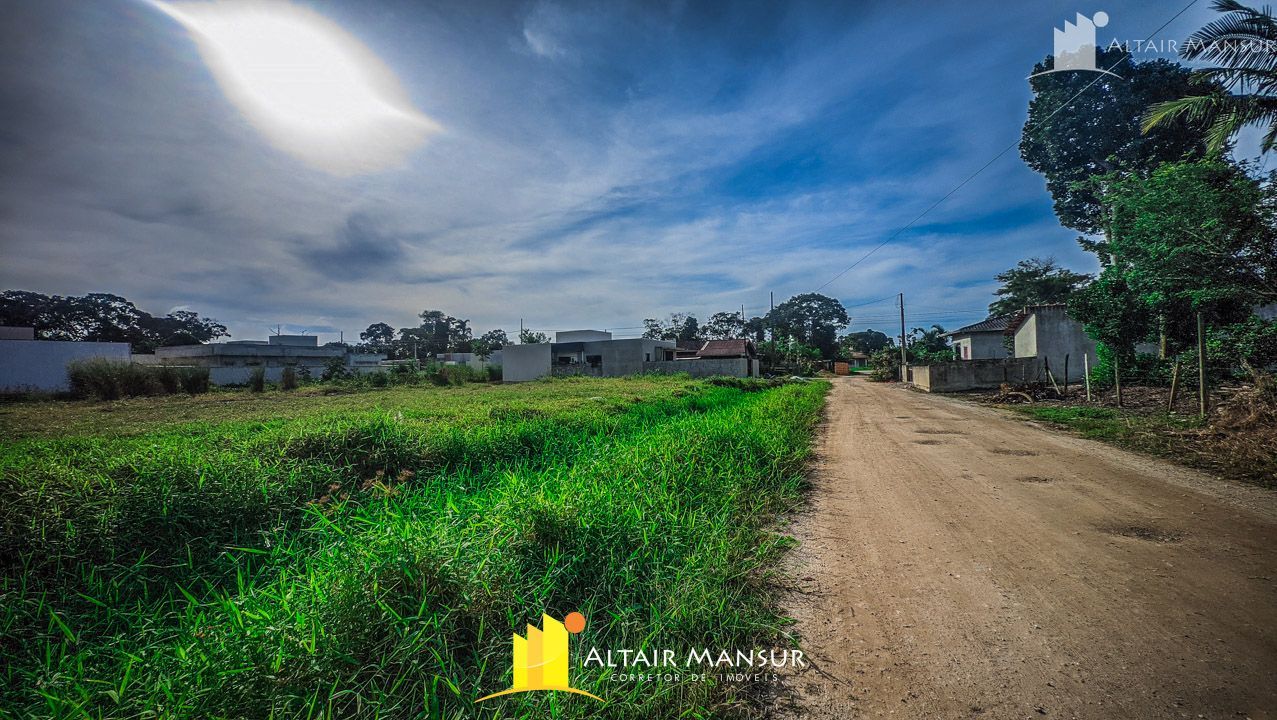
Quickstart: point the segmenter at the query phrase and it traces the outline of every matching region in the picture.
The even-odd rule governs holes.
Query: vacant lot
[[[777,511],[794,505],[802,486],[802,471],[827,384],[813,383],[766,389],[662,378],[558,381],[506,386],[392,390],[345,395],[233,394],[96,403],[15,404],[1,407],[0,536],[0,715],[63,717],[587,717],[599,713],[593,700],[553,693],[533,693],[475,706],[474,699],[510,685],[510,634],[545,611],[558,617],[579,610],[590,620],[577,646],[778,644],[779,618],[764,587],[784,542],[766,529]],[[610,717],[729,715],[744,703],[732,688],[710,683],[609,685],[601,674],[574,677],[574,685],[605,696]]]

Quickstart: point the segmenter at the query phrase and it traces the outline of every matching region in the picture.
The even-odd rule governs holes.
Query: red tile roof
[[[726,340],[708,340],[696,355],[699,357],[729,357],[752,356],[752,349],[748,340],[744,339],[730,339]]]

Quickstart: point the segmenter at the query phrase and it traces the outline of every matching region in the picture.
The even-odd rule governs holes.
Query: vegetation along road
[[[897,717],[1264,718],[1277,714],[1277,506],[1269,490],[1225,483],[1093,442],[1052,433],[994,410],[857,379],[838,380],[829,398],[827,425],[818,445],[812,504],[795,526],[802,546],[793,559],[797,587],[788,600],[813,668],[788,680],[795,717]]]
[[[511,684],[511,637],[546,612],[561,618],[578,611],[590,621],[576,643],[607,648],[638,647],[654,638],[691,647],[770,647],[783,643],[774,592],[759,579],[773,572],[788,541],[773,531],[775,515],[797,506],[827,384],[643,377],[623,379],[566,379],[510,385],[404,386],[375,390],[337,383],[262,393],[219,391],[194,398],[174,396],[106,402],[15,402],[0,410],[0,718],[599,718],[595,701],[539,691],[476,705],[475,700]],[[606,698],[607,718],[714,717],[748,712],[750,701],[725,684],[612,682],[605,667],[575,674],[574,685]]]

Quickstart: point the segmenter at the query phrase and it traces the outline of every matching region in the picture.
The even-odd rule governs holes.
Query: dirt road
[[[831,393],[826,427],[818,450],[811,506],[793,527],[802,544],[790,570],[798,582],[787,603],[813,667],[784,681],[790,692],[777,714],[790,717],[1011,718],[1277,718],[1277,497],[1259,488],[1218,482],[1185,470],[1044,429],[994,410],[857,379],[839,379]]]

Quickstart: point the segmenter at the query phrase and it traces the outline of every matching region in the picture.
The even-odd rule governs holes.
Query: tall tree
[[[1132,368],[1135,355],[1135,345],[1149,338],[1154,329],[1148,307],[1126,280],[1119,267],[1109,266],[1104,269],[1096,280],[1072,295],[1069,302],[1069,315],[1083,324],[1088,335],[1098,341],[1119,363],[1119,368]]]
[[[1185,120],[1190,124],[1204,129],[1210,152],[1221,153],[1242,127],[1255,124],[1265,129],[1261,150],[1267,152],[1277,146],[1277,86],[1277,23],[1270,8],[1253,9],[1233,0],[1215,0],[1212,8],[1224,14],[1195,32],[1182,47],[1181,56],[1188,60],[1215,63],[1215,66],[1194,71],[1193,76],[1203,81],[1200,86],[1180,97],[1152,104],[1144,118],[1143,127],[1147,132],[1154,132],[1177,120]]]
[[[709,339],[730,339],[743,337],[745,333],[745,322],[741,314],[734,312],[717,312],[712,315],[708,321],[701,329],[703,336]]]
[[[1084,182],[1092,177],[1116,171],[1145,173],[1163,162],[1204,155],[1205,146],[1198,132],[1179,121],[1168,121],[1145,133],[1141,132],[1141,119],[1149,105],[1190,95],[1194,88],[1188,69],[1163,59],[1134,63],[1124,51],[1113,49],[1097,52],[1097,67],[1112,68],[1122,79],[1082,72],[1061,72],[1035,76],[1029,82],[1034,93],[1020,143],[1021,158],[1033,169],[1045,176],[1058,218],[1066,226],[1092,235],[1106,231],[1099,187]],[[1034,74],[1049,70],[1048,60],[1035,66]]]
[[[849,318],[843,305],[834,298],[815,293],[807,293],[794,296],[776,306],[767,316],[766,320],[775,338],[782,340],[794,340],[804,345],[817,348],[825,359],[834,359],[839,351],[835,333],[849,323]]]
[[[546,333],[534,331],[529,328],[524,328],[520,330],[519,339],[520,344],[544,344],[550,342],[550,338]]]
[[[994,293],[999,299],[989,305],[989,312],[996,316],[1010,315],[1029,305],[1064,303],[1073,292],[1091,280],[1092,276],[1078,273],[1059,267],[1053,257],[1041,258],[1035,257],[1019,261],[1016,266],[995,276],[1000,286]]]
[[[359,336],[362,343],[375,352],[379,352],[393,343],[396,334],[394,328],[388,324],[383,322],[377,322],[369,325]]]
[[[699,336],[699,324],[696,318],[686,313],[673,313],[664,321],[652,318],[648,318],[643,321],[645,327],[644,338],[672,341],[683,340],[696,340]]]
[[[473,341],[473,351],[480,357],[486,360],[496,351],[501,349],[510,342],[504,330],[498,329],[493,330],[489,330]]]
[[[894,344],[893,339],[884,333],[871,329],[860,332],[850,333],[842,337],[840,342],[844,350],[843,355],[848,356],[850,352],[857,352],[871,354]]]
[[[1112,268],[1121,275],[1136,297],[1158,321],[1173,353],[1192,344],[1195,334],[1195,312],[1205,312],[1212,324],[1241,322],[1251,314],[1253,307],[1277,301],[1277,217],[1267,199],[1269,191],[1234,164],[1220,159],[1165,164],[1147,177],[1129,176],[1112,181],[1107,196],[1114,231],[1105,248]]]
[[[0,296],[0,324],[34,327],[37,338],[52,340],[129,342],[134,352],[145,353],[162,346],[203,343],[229,334],[225,326],[185,309],[158,317],[145,312],[123,297],[107,293],[91,293],[84,296],[50,296],[28,291],[4,291]]]
[[[438,310],[424,310],[419,315],[421,322],[417,333],[413,333],[425,343],[423,349],[431,354],[446,352],[469,352],[471,348],[472,332],[469,326],[469,321],[456,318]]]

